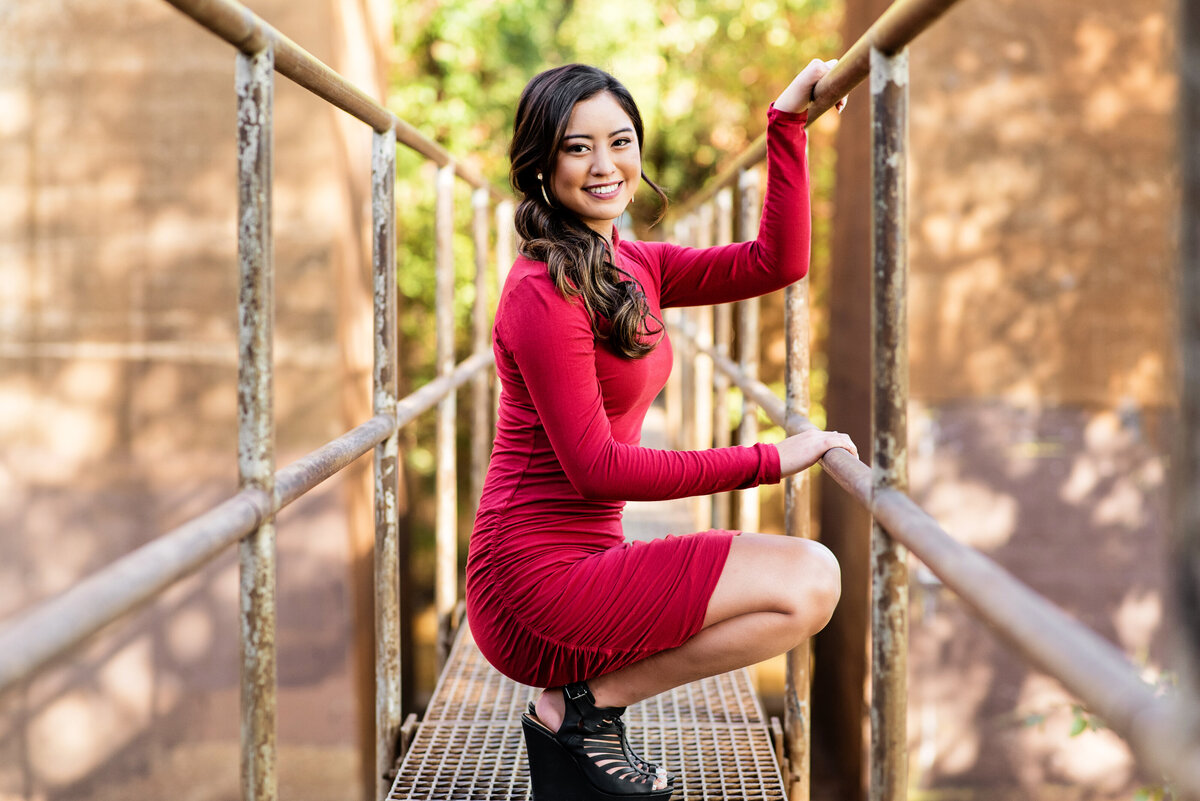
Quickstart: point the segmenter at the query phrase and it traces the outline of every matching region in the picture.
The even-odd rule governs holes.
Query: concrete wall
[[[236,279],[233,48],[159,0],[55,1],[0,0],[0,374],[0,619],[18,613],[194,515],[236,490]],[[238,673],[236,564],[231,551],[152,605],[123,621],[20,691],[0,699],[0,799],[237,797]],[[362,299],[367,206],[370,131],[282,79],[276,89],[277,433],[280,466],[344,431],[345,390],[369,407],[361,369],[370,359],[370,292]],[[350,635],[352,615],[345,487],[337,479],[282,513],[279,528],[279,722],[283,795],[300,798],[345,798],[357,795],[356,716]],[[337,0],[262,0],[248,5],[319,57],[379,95],[380,53],[366,4]],[[362,323],[361,345],[339,340],[338,328]]]
[[[913,488],[917,499],[958,537],[986,551],[1034,588],[1139,661],[1160,667],[1165,656],[1166,484],[1175,355],[1171,274],[1177,197],[1173,129],[1173,3],[1102,1],[1058,6],[1009,0],[990,4],[963,4],[913,50],[911,302]],[[914,692],[911,711],[914,779],[919,785],[1016,787],[1024,797],[1120,797],[1136,785],[1126,748],[1105,730],[1071,737],[1072,701],[1054,681],[1030,671],[919,569],[914,574]]]
[[[1169,2],[1048,4],[1025,0],[961,4],[911,47],[910,341],[911,359],[910,461],[913,496],[955,536],[989,554],[1027,583],[1154,671],[1165,659],[1165,484],[1173,399],[1172,273],[1176,184],[1173,132],[1173,4]],[[920,798],[1127,798],[1138,784],[1125,746],[1104,729],[1071,737],[1073,700],[1052,680],[1027,668],[914,560],[912,582],[910,735],[912,783]],[[834,269],[860,274],[863,245],[848,244],[869,212],[840,202]],[[845,132],[858,149],[843,148],[839,193],[856,196],[866,132]],[[863,351],[840,342],[836,302],[830,358],[861,358]],[[843,297],[842,323],[861,315],[863,301]],[[853,609],[866,587],[854,586],[846,601]]]

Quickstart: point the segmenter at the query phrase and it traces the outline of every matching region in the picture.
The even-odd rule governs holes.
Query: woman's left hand
[[[815,88],[819,81],[827,75],[838,62],[837,59],[826,61],[814,59],[798,74],[774,103],[776,109],[786,112],[800,112],[808,108],[813,101]],[[833,105],[838,114],[845,108],[847,97],[843,97]]]

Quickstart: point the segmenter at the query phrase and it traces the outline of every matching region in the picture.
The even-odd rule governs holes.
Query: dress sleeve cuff
[[[808,108],[798,112],[791,112],[779,110],[772,103],[768,111],[768,123],[779,121],[780,122],[798,123],[803,124],[807,122],[808,116]]]
[[[767,443],[758,443],[754,446],[760,451],[760,466],[758,480],[758,484],[778,484],[781,480],[781,470],[779,450],[777,446]]]

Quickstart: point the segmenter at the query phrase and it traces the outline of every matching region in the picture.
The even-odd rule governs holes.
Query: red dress
[[[495,441],[468,551],[466,596],[469,624],[481,652],[500,672],[521,683],[544,688],[590,679],[685,642],[698,632],[735,532],[716,530],[643,542],[624,541],[620,519],[625,501],[669,499],[731,490],[780,481],[779,451],[771,444],[695,451],[665,451],[639,447],[641,427],[647,409],[666,382],[672,360],[671,344],[665,337],[647,357],[629,360],[595,339],[581,300],[561,297],[543,264],[520,256],[508,276],[500,298],[493,331],[497,370],[502,389]],[[785,113],[771,108],[768,119],[768,182],[758,240],[701,250],[653,242],[613,241],[618,265],[642,282],[652,314],[662,320],[662,308],[727,302],[765,294],[799,280],[808,270],[810,228],[804,114]]]

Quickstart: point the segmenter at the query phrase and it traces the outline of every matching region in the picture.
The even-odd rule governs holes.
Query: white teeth
[[[592,188],[585,190],[592,194],[603,196],[609,196],[615,194],[619,187],[619,185],[612,185],[600,188]]]

